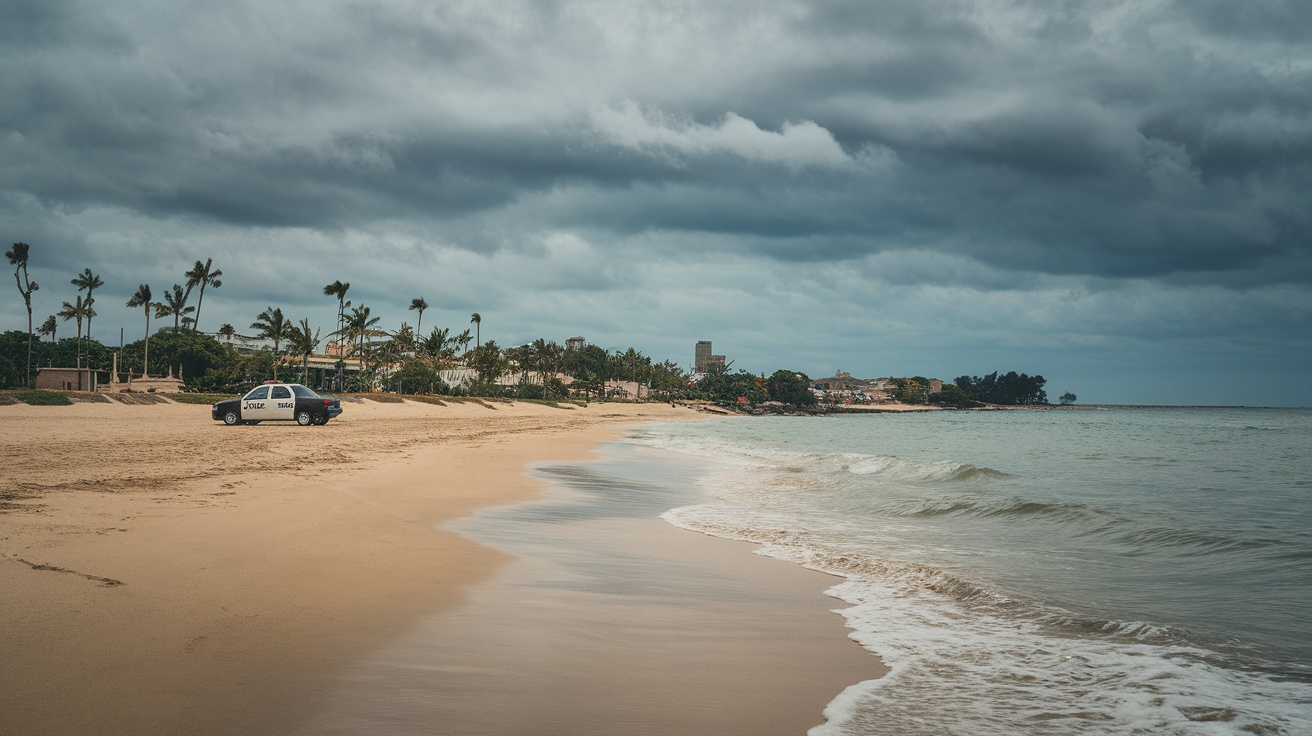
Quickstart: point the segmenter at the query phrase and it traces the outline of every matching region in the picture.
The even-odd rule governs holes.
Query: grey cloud
[[[1193,19],[1199,27],[1214,35],[1294,43],[1312,41],[1312,7],[1299,0],[1260,0],[1256,2],[1235,3],[1222,0],[1175,0],[1172,9]]]
[[[1191,67],[1199,52],[1185,39],[1156,52],[1127,27],[1118,35],[1091,36],[1091,4],[817,3],[791,29],[780,15],[789,63],[761,48],[762,69],[738,95],[744,119],[676,87],[656,91],[656,114],[692,114],[680,134],[742,139],[726,127],[736,118],[767,139],[781,139],[801,124],[832,134],[849,154],[882,145],[904,164],[894,178],[773,166],[725,148],[673,148],[675,162],[597,138],[586,108],[551,108],[547,117],[501,120],[484,128],[468,104],[503,104],[522,91],[525,114],[544,110],[534,81],[601,108],[623,101],[589,96],[558,75],[600,58],[606,50],[553,46],[553,33],[602,43],[620,27],[584,23],[572,5],[531,6],[525,18],[495,17],[498,38],[447,10],[408,5],[316,9],[296,31],[284,11],[270,10],[273,33],[286,35],[285,48],[261,43],[258,10],[202,11],[184,37],[203,41],[205,33],[234,44],[236,53],[216,65],[217,45],[200,43],[195,56],[165,42],[166,58],[150,55],[150,24],[130,41],[131,53],[98,51],[76,43],[91,32],[76,22],[77,6],[25,7],[35,26],[53,28],[35,54],[50,60],[7,84],[4,151],[12,162],[5,186],[66,207],[117,206],[163,218],[182,216],[236,224],[345,229],[398,220],[427,222],[456,246],[503,248],[500,220],[536,211],[529,203],[565,187],[597,201],[521,224],[742,235],[727,247],[779,258],[846,259],[889,248],[936,246],[1014,269],[1115,274],[1224,273],[1306,250],[1307,216],[1289,192],[1306,192],[1312,164],[1305,79],[1276,77],[1223,60]],[[529,49],[520,65],[554,53],[564,60],[559,69],[515,68],[514,46]],[[1023,57],[1006,43],[1015,37],[1029,47]],[[704,10],[712,27],[728,8]],[[445,86],[452,98],[423,99]],[[1150,14],[1148,29],[1171,18]]]

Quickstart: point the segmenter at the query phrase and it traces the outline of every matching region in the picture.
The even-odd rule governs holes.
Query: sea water
[[[682,528],[763,545],[762,553],[842,577],[832,589],[855,639],[891,667],[891,674],[838,693],[816,734],[1312,734],[1312,411],[1247,409],[1088,409],[1061,411],[1019,411],[741,418],[642,427],[629,441],[704,459],[699,501],[665,511],[662,518]]]

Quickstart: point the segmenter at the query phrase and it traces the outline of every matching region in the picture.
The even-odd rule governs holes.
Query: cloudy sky
[[[421,295],[431,304],[423,324],[463,327],[480,311],[484,336],[505,345],[575,336],[689,364],[698,338],[754,373],[784,366],[813,374],[957,376],[1009,369],[1046,375],[1051,397],[1070,390],[1086,401],[1312,406],[1312,4],[1301,0],[837,0],[830,2],[370,1],[10,0],[0,5],[0,222],[5,241],[31,243],[37,323],[77,293],[68,280],[88,266],[103,278],[94,333],[107,344],[144,332],[143,315],[122,305],[141,282],[162,293],[197,259],[214,258],[224,284],[205,296],[201,329],[232,323],[242,332],[266,305],[331,329],[336,304],[321,289],[339,278],[392,329],[416,316],[405,308]],[[13,283],[0,287],[0,329],[26,329],[26,315]]]

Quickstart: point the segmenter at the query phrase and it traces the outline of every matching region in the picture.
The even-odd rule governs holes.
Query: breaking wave
[[[827,723],[810,731],[813,736],[854,736],[858,734],[1054,734],[1157,733],[1298,734],[1312,727],[1312,673],[1272,673],[1272,666],[1237,653],[1211,648],[1187,632],[1144,621],[1094,618],[993,588],[939,567],[863,554],[826,545],[821,535],[788,527],[787,520],[713,504],[670,510],[661,518],[684,529],[761,545],[760,553],[845,579],[827,592],[851,606],[841,611],[858,642],[882,658],[892,671],[882,679],[852,685],[826,709]],[[1196,731],[1198,723],[1217,724],[1214,730]],[[931,714],[923,704],[935,703]]]

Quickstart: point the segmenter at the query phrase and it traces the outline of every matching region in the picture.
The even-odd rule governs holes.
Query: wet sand
[[[624,478],[583,472],[587,482],[571,487],[552,486],[545,501],[487,511],[456,529],[518,556],[492,582],[472,587],[464,604],[430,618],[417,629],[346,673],[331,706],[298,736],[439,733],[517,735],[541,734],[730,735],[803,734],[823,721],[823,707],[848,686],[883,674],[882,662],[848,639],[842,618],[830,610],[844,604],[821,593],[839,579],[754,554],[751,545],[712,538],[673,527],[651,515],[654,509],[687,498],[651,482],[625,488]]]

